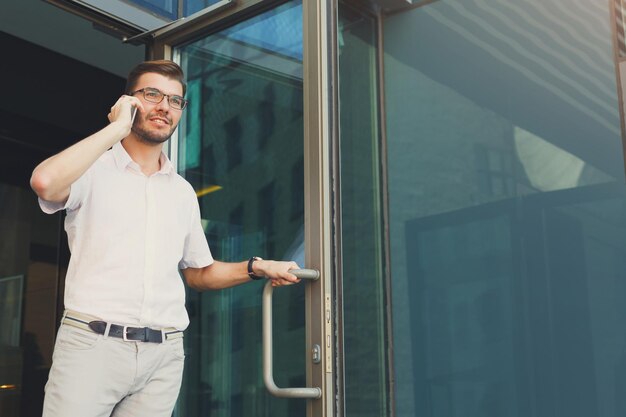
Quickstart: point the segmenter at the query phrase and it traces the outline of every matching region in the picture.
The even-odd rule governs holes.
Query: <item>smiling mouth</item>
[[[171,123],[167,120],[162,118],[154,117],[156,118],[150,118],[149,120],[157,124],[162,125],[168,125]]]

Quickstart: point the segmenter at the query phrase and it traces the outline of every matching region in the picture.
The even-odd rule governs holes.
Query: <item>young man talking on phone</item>
[[[223,289],[267,276],[275,287],[300,281],[288,271],[299,268],[294,262],[267,261],[256,257],[237,263],[224,263],[213,259],[201,225],[199,205],[193,188],[180,176],[162,151],[163,145],[173,133],[187,104],[182,69],[172,61],[147,61],[131,70],[125,92],[110,109],[108,126],[44,161],[32,171],[31,186],[38,195],[41,208],[47,213],[67,209],[65,225],[72,254],[66,278],[65,311],[58,334],[45,395],[43,417],[170,417],[180,390],[184,360],[182,335],[189,322],[185,306],[185,289],[178,272],[182,270],[187,285],[198,290]]]

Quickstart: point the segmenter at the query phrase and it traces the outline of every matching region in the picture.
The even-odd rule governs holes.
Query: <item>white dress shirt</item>
[[[174,171],[172,164],[163,153],[160,158],[161,170],[149,177],[145,176],[137,163],[132,160],[121,144],[117,143],[97,160],[71,187],[69,198],[65,204],[38,200],[42,209],[46,214],[66,209],[65,229],[68,235],[71,257],[66,279],[65,298],[65,309],[81,312],[118,324],[153,328],[174,327],[184,331],[190,321],[185,308],[185,287],[178,270],[190,267],[201,268],[214,262],[200,222],[200,211],[196,195],[191,185]]]

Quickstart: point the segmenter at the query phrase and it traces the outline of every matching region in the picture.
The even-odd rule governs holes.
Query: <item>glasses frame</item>
[[[181,96],[177,95],[169,95],[164,93],[160,90],[156,88],[152,87],[145,87],[143,88],[129,93],[131,96],[137,93],[141,92],[144,99],[148,102],[157,104],[162,102],[165,97],[167,97],[168,105],[174,109],[180,110],[184,110],[187,106],[190,101]],[[155,101],[146,97],[146,90],[149,90],[157,92],[161,94],[161,100]],[[183,104],[180,108],[172,104],[171,99],[172,97],[180,98]]]

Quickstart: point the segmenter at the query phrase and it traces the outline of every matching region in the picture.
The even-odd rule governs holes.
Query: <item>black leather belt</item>
[[[113,324],[111,324],[108,336],[120,338],[126,341],[136,341],[158,343],[163,343],[163,337],[168,338],[168,335],[175,333],[182,333],[176,330],[171,332],[165,333],[159,330],[156,330],[146,327],[141,328],[124,326]],[[107,323],[103,321],[92,321],[88,323],[89,328],[96,333],[103,335],[105,334]]]
[[[169,327],[161,329],[154,329],[146,327],[134,327],[115,324],[111,323],[108,335],[112,337],[120,338],[126,341],[137,341],[157,343],[161,343],[172,339],[183,338],[184,332],[173,327]],[[94,332],[102,335],[106,334],[107,322],[90,315],[69,310],[66,310],[61,323],[72,326],[85,330]]]

